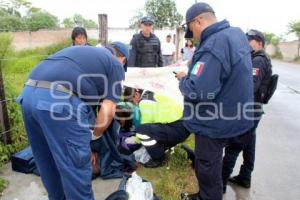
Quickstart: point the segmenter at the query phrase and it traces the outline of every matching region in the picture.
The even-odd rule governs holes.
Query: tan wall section
[[[42,47],[57,43],[58,43],[65,40],[70,38],[71,32],[72,30],[65,29],[63,30],[42,30],[35,32],[16,32],[12,33],[14,39],[13,40],[13,47],[17,50],[28,49],[38,47]]]
[[[281,53],[282,53],[285,60],[290,61],[294,60],[296,58],[298,49],[298,41],[293,41],[289,42],[283,42],[279,44],[279,46]]]

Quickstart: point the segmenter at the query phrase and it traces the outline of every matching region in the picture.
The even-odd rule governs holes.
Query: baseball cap
[[[146,16],[141,19],[141,23],[147,25],[153,25],[154,23],[154,19],[153,18],[149,16]]]
[[[118,41],[116,41],[111,43],[107,46],[110,46],[118,50],[126,59],[126,64],[125,62],[124,67],[125,71],[127,71],[127,62],[129,58],[129,50],[127,46],[123,43]]]
[[[265,38],[263,33],[259,31],[254,29],[250,29],[246,34],[247,37],[249,41],[252,40],[254,40],[259,41],[263,43],[264,46],[265,42]]]
[[[186,14],[186,21],[182,26],[186,29],[185,38],[193,38],[193,34],[192,31],[189,30],[188,23],[192,21],[193,21],[194,18],[203,13],[209,12],[214,13],[214,11],[210,5],[206,3],[202,2],[201,2],[193,4],[187,11]]]

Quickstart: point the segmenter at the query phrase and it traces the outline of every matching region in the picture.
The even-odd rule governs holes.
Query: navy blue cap
[[[201,2],[193,4],[187,11],[186,14],[186,22],[182,25],[188,25],[188,23],[192,21],[194,18],[203,13],[209,12],[214,13],[214,11],[210,5],[206,3],[202,2]],[[189,30],[188,26],[186,29],[185,38],[193,38],[193,33]]]
[[[259,31],[254,29],[250,29],[246,34],[247,37],[249,41],[254,40],[259,41],[263,43],[264,46],[265,44],[265,38],[263,33]]]
[[[127,62],[129,58],[129,50],[127,46],[123,43],[118,41],[114,42],[113,42],[108,45],[118,50],[126,59],[126,63],[124,64],[124,68],[126,72],[127,70]]]
[[[146,16],[141,19],[141,23],[142,23],[146,25],[153,25],[154,23],[154,19],[153,18],[149,16]]]

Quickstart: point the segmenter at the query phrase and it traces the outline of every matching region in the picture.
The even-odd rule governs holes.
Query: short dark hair
[[[141,96],[143,92],[143,90],[142,89],[138,89],[130,87],[124,86],[123,96],[124,98],[124,102],[132,102],[132,99],[135,93],[138,92]]]
[[[74,41],[76,37],[80,35],[84,35],[86,38],[87,40],[87,34],[86,30],[82,27],[76,27],[72,30],[71,39]]]
[[[129,132],[133,124],[132,121],[132,116],[134,111],[133,110],[130,106],[128,103],[128,106],[125,102],[125,104],[116,106],[115,119],[119,121],[120,120],[124,120],[125,122],[124,126],[122,128],[124,131]]]

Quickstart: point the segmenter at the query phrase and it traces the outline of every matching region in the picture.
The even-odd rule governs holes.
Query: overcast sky
[[[208,2],[214,9],[219,20],[228,19],[231,23],[231,25],[241,27],[244,31],[253,28],[266,32],[271,32],[285,37],[289,40],[296,38],[292,35],[287,36],[287,26],[290,21],[296,20],[300,20],[300,0],[286,0],[282,1],[260,0],[208,0],[204,2]],[[108,27],[128,27],[130,18],[134,16],[138,9],[143,8],[145,0],[46,0],[30,0],[34,6],[42,8],[55,15],[61,19],[72,16],[75,13],[79,13],[85,17],[97,21],[97,14],[104,13],[108,15]],[[175,0],[179,12],[185,17],[185,12],[196,0]]]

